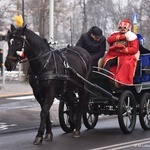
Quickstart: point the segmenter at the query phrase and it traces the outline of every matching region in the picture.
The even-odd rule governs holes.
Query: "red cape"
[[[118,57],[118,61],[117,66],[114,66],[110,68],[110,70],[114,75],[115,80],[116,80],[125,84],[129,84],[129,85],[133,84],[133,76],[134,78],[137,62],[137,58],[136,60],[135,54],[138,52],[139,46],[137,38],[135,38],[134,35],[132,36],[132,31],[128,39],[127,37],[125,38],[129,40],[126,40],[127,45],[125,45],[125,48],[120,50],[117,49],[117,51],[111,49],[111,46],[113,46],[113,43],[118,42],[119,44],[119,41],[117,40],[119,32],[115,33],[114,33],[109,37],[108,37],[107,41],[110,45],[109,51],[108,52],[105,57],[104,61],[104,65],[102,66],[105,66],[108,60]],[[130,38],[134,36],[133,40]]]

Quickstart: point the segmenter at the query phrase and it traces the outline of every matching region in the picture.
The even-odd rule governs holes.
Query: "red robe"
[[[130,31],[129,31],[124,35],[123,35],[118,32],[116,32],[112,34],[108,37],[107,41],[109,44],[110,45],[109,50],[105,57],[103,67],[105,66],[108,60],[118,57],[117,61],[118,60],[117,66],[112,66],[110,69],[110,70],[114,75],[115,80],[117,80],[125,84],[129,84],[129,85],[133,84],[133,78],[135,74],[136,64],[137,66],[137,60],[135,56],[139,49],[139,42],[138,42],[136,34]]]

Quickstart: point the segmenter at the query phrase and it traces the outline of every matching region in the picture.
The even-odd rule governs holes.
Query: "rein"
[[[46,55],[47,55],[53,51],[50,51],[42,55],[40,54],[43,52],[39,52],[41,53],[36,57],[31,59],[29,59],[27,57],[20,60],[19,62],[22,63],[29,62],[37,59]],[[47,62],[48,64],[48,61]]]
[[[48,52],[42,55],[41,56],[42,52],[42,50],[39,55],[33,58],[29,59],[28,60],[28,61],[32,61],[44,56],[45,56],[52,52],[53,51],[48,51]]]

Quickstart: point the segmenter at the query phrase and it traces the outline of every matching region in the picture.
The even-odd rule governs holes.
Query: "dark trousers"
[[[115,59],[109,59],[111,60],[107,61],[106,66],[105,64],[104,69],[108,70],[109,71],[110,71],[110,67],[115,66],[117,66],[117,58],[113,58]],[[107,72],[107,74],[108,74],[108,73]]]
[[[98,67],[98,60],[93,60],[93,66]]]

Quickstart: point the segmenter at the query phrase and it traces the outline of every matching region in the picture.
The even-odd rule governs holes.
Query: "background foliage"
[[[88,31],[90,27],[96,25],[102,28],[103,32],[106,37],[113,31],[117,29],[118,22],[122,19],[128,19],[132,21],[133,14],[138,14],[138,32],[144,36],[146,40],[146,46],[150,49],[150,35],[150,15],[149,11],[150,5],[150,0],[135,0],[137,1],[129,0],[123,0],[125,1],[119,0],[54,0],[54,5],[55,9],[54,16],[54,38],[60,43],[71,43],[71,39],[74,45],[82,33]],[[25,22],[28,26],[28,27],[36,32],[39,32],[40,36],[47,38],[49,40],[48,34],[49,32],[49,0],[24,0],[24,6]],[[0,0],[1,5],[0,6],[0,30],[7,30],[13,21],[13,16],[17,14],[22,12],[22,0]]]
[[[107,37],[109,34],[117,29],[118,22],[123,19],[129,19],[132,23],[133,19],[133,14],[138,14],[138,31],[146,40],[145,48],[150,49],[150,15],[149,11],[150,5],[150,0],[91,0],[54,0],[54,40],[58,41],[61,44],[71,44],[69,43],[75,44],[83,32],[87,32],[91,27],[95,25],[99,27],[103,30],[103,34]],[[0,33],[6,33],[9,28],[11,23],[14,24],[13,17],[18,14],[22,13],[24,10],[24,16],[25,22],[32,31],[40,33],[39,35],[49,40],[49,0],[0,0]],[[25,74],[27,74],[28,62],[23,65],[23,70]]]

